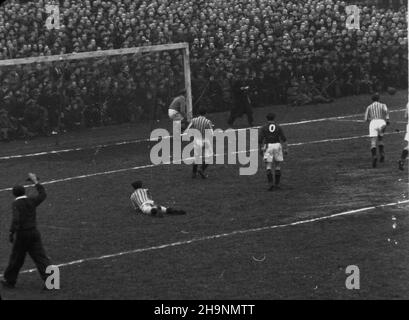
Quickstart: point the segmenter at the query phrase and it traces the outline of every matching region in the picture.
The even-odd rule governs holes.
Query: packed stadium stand
[[[309,103],[328,102],[341,96],[383,91],[390,87],[407,88],[407,1],[353,1],[361,7],[360,30],[346,30],[345,25],[346,17],[345,6],[352,1],[316,0],[285,1],[277,0],[231,0],[227,1],[207,0],[155,0],[151,1],[129,0],[110,1],[92,0],[81,1],[71,0],[60,1],[61,30],[47,30],[43,25],[47,17],[44,1],[26,1],[6,0],[0,7],[0,59],[10,59],[181,42],[189,42],[191,51],[192,82],[194,103],[204,105],[211,111],[226,111],[232,102],[231,83],[238,74],[245,74],[253,83],[254,103],[260,105],[285,104],[296,106]],[[93,127],[164,116],[169,100],[184,86],[178,80],[183,72],[180,62],[180,54],[165,53],[160,55],[146,55],[138,58],[103,61],[77,61],[65,66],[16,66],[12,68],[0,68],[0,125],[17,136],[48,135],[59,126],[70,131],[79,126]]]

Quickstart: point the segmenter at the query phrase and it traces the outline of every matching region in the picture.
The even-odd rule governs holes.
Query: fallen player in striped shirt
[[[380,103],[380,97],[378,93],[377,93],[372,96],[373,103],[369,106],[367,108],[365,115],[365,121],[370,122],[369,129],[369,134],[371,141],[372,167],[376,169],[377,163],[377,145],[379,149],[380,161],[382,164],[385,160],[385,152],[383,138],[387,125],[389,125],[389,112],[386,104]]]
[[[162,206],[156,205],[151,196],[149,190],[143,187],[143,183],[141,181],[137,181],[131,184],[135,191],[132,194],[130,199],[133,207],[135,210],[144,214],[153,216],[157,217],[161,217],[165,214],[172,215],[184,215],[187,213],[182,210],[178,210],[171,208],[167,208]]]

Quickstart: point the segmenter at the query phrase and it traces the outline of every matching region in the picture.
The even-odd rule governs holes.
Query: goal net
[[[52,56],[43,56],[6,60],[0,60],[0,79],[1,83],[0,98],[2,102],[0,108],[8,111],[10,117],[26,128],[29,132],[40,135],[60,132],[64,130],[73,130],[78,127],[93,127],[132,122],[145,124],[148,128],[156,121],[166,119],[168,106],[177,93],[184,89],[187,95],[187,116],[190,121],[192,114],[192,102],[189,57],[189,48],[187,43],[161,45],[75,53]]]

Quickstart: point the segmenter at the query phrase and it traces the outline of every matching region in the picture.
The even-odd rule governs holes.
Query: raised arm
[[[29,180],[33,182],[38,193],[37,196],[30,198],[33,200],[34,204],[36,207],[40,205],[46,198],[47,196],[45,190],[45,188],[40,184],[38,179],[36,175],[32,173],[29,173]]]
[[[36,196],[32,198],[36,207],[38,206],[46,199],[47,195],[44,187],[39,183],[38,182],[35,186],[35,189],[36,187],[38,193],[37,196]]]

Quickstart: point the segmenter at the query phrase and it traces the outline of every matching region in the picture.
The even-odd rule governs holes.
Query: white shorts
[[[140,209],[143,214],[145,214],[150,215],[151,213],[152,208],[156,207],[155,206],[155,203],[153,201],[149,201],[147,202],[146,202],[142,205]]]
[[[409,125],[408,123],[406,130],[405,141],[409,142]]]
[[[213,153],[212,146],[209,140],[195,139],[194,140],[194,151],[195,157],[197,154],[200,158],[199,159],[200,163],[204,162],[207,158],[213,157]]]
[[[268,163],[277,162],[283,162],[284,160],[282,147],[281,143],[277,143],[273,144],[269,144],[268,143],[267,148],[264,154],[264,161]]]
[[[384,131],[387,125],[385,120],[381,119],[375,119],[377,120],[373,120],[370,122],[369,131],[369,136],[372,138],[378,137],[378,136],[382,137],[384,135]]]
[[[152,214],[152,210],[153,208],[157,208],[160,213],[166,213],[166,208],[161,206],[157,206],[153,201],[148,201],[142,205],[140,209],[143,214],[150,215]]]
[[[169,109],[168,111],[168,115],[171,120],[174,121],[182,121],[184,119],[183,115],[179,112],[173,109]]]

